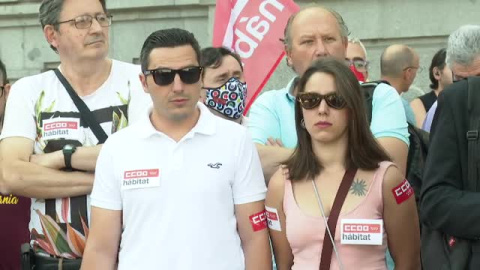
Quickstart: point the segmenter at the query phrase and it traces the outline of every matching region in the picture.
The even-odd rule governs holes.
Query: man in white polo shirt
[[[179,29],[167,29],[154,32],[146,40],[141,51],[142,73],[140,77],[146,93],[151,95],[153,106],[137,124],[117,133],[108,139],[99,156],[92,195],[92,223],[83,263],[83,269],[111,269],[116,266],[118,252],[118,269],[271,269],[270,251],[264,211],[264,201],[266,189],[257,152],[244,127],[213,115],[204,105],[198,102],[201,89],[199,59],[200,55],[199,46],[192,33]]]

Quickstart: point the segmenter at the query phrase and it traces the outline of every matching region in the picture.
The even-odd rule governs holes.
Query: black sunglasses
[[[171,84],[174,80],[176,74],[179,74],[180,78],[184,84],[192,84],[198,82],[200,78],[201,72],[203,68],[198,66],[196,67],[189,67],[181,69],[171,69],[161,68],[152,70],[148,70],[144,71],[144,76],[152,75],[155,83],[160,86],[165,86]]]
[[[342,97],[336,93],[331,93],[326,95],[322,95],[314,92],[304,92],[297,95],[297,100],[301,105],[304,109],[308,110],[313,109],[319,106],[324,98],[328,106],[334,109],[341,109],[346,106],[346,102],[343,97]]]

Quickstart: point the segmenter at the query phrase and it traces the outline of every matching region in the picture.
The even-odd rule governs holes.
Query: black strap
[[[468,102],[469,124],[469,128],[466,135],[468,143],[468,165],[467,169],[468,175],[468,189],[471,191],[477,191],[477,182],[479,177],[478,168],[478,154],[480,150],[479,136],[480,126],[480,77],[468,77]]]
[[[83,119],[87,125],[91,130],[98,140],[98,144],[103,144],[109,136],[103,130],[93,114],[88,107],[78,95],[74,90],[70,84],[60,71],[59,71],[57,67],[54,71],[56,75],[65,88],[79,111],[81,115],[81,119]]]
[[[357,171],[357,167],[346,171],[341,182],[332,207],[330,214],[328,218],[328,226],[332,235],[333,241],[335,240],[335,235],[336,227],[339,215],[342,207],[346,198],[348,192],[353,182],[354,177]],[[332,253],[333,249],[333,245],[332,241],[327,241],[330,237],[327,230],[325,230],[323,245],[321,256],[320,266],[320,270],[329,270],[330,268]]]
[[[374,91],[379,84],[383,83],[389,85],[391,84],[388,81],[384,80],[376,80],[378,81],[373,81],[367,82],[360,84],[361,88],[363,91],[366,110],[367,118],[368,123],[371,124],[372,119],[373,103],[372,105]]]

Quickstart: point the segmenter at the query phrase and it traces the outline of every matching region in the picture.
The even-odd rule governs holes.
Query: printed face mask
[[[245,103],[247,95],[247,87],[246,83],[242,83],[238,78],[232,77],[223,85],[217,88],[210,88],[206,87],[206,98],[204,103],[207,107],[211,108],[228,117],[233,119],[237,119],[241,117],[243,112],[245,108]]]

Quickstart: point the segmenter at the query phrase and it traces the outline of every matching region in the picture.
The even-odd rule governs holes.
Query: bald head
[[[283,41],[289,50],[292,46],[292,25],[297,23],[301,23],[302,19],[306,17],[315,16],[332,16],[335,20],[337,24],[340,35],[347,40],[349,34],[349,30],[340,14],[332,9],[324,7],[317,5],[311,5],[301,9],[296,13],[290,16],[284,31],[284,39]]]
[[[394,78],[399,78],[403,76],[403,72],[406,68],[411,67],[418,67],[418,56],[416,52],[411,48],[405,45],[397,44],[389,46],[385,49],[381,56],[381,73],[382,77],[384,76]]]

